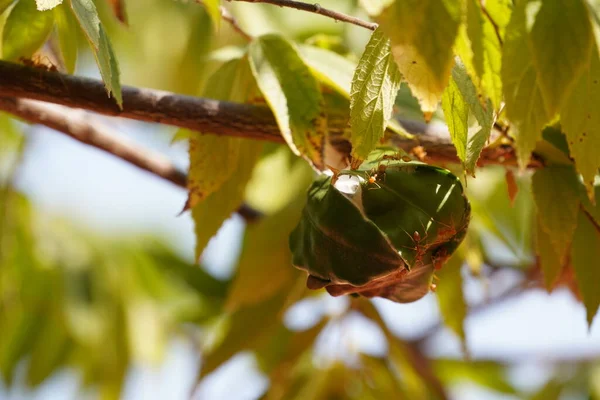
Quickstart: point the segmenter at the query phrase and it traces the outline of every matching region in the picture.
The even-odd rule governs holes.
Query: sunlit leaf
[[[389,39],[384,36],[382,30],[378,29],[373,34],[360,60],[353,78],[350,97],[351,101],[350,108],[350,117],[352,152],[352,157],[361,160],[365,159],[383,136],[387,123],[390,118],[395,99],[400,86],[401,77],[391,54]]]
[[[297,276],[298,272],[290,265],[291,255],[288,243],[288,237],[299,219],[305,202],[301,195],[299,196],[285,208],[279,212],[247,227],[237,273],[230,290],[226,306],[228,310],[232,311],[244,306],[255,304],[273,295]]]
[[[513,124],[511,134],[516,138],[517,150],[519,165],[523,168],[528,164],[531,154],[542,134],[542,129],[550,119],[545,107],[539,82],[540,78],[534,66],[530,43],[526,12],[527,0],[518,3],[507,28],[506,37],[503,50],[501,75],[506,105],[506,115]]]
[[[566,255],[568,247],[571,242],[577,223],[577,216],[580,203],[578,187],[579,181],[574,169],[570,167],[560,167],[547,167],[536,171],[532,179],[532,190],[541,226],[550,238],[556,253],[562,261]]]
[[[502,99],[502,83],[500,78],[501,64],[501,57],[502,47],[496,31],[488,16],[485,15],[482,10],[482,3],[477,0],[467,0],[467,32],[471,45],[473,55],[472,62],[476,75],[480,80],[480,85],[484,94],[491,99],[494,108],[498,108]]]
[[[281,290],[278,294],[267,299],[261,302],[247,307],[241,308],[229,316],[229,320],[226,328],[227,332],[220,343],[214,348],[207,351],[203,359],[200,377],[204,377],[212,372],[238,352],[245,350],[252,349],[262,338],[270,336],[275,328],[285,303],[285,299],[288,295],[287,290]]]
[[[201,0],[200,3],[203,4],[207,12],[211,19],[213,25],[218,29],[220,26],[221,21],[220,6],[220,0]]]
[[[442,99],[442,105],[451,136],[459,157],[463,162],[467,173],[474,175],[474,170],[479,156],[489,137],[493,126],[493,114],[492,105],[489,100],[484,108],[479,98],[475,87],[462,64],[456,64],[452,71],[452,75],[449,85],[444,92]],[[474,115],[479,125],[479,129],[469,134],[468,116]]]
[[[184,135],[189,137],[189,147],[190,165],[187,185],[189,192],[187,207],[193,207],[203,200],[212,193],[216,192],[232,175],[238,168],[238,162],[243,141],[239,138],[193,133],[183,130],[178,135]],[[221,66],[209,79],[203,93],[204,97],[220,100],[226,100],[243,103],[250,97],[255,84],[246,59],[235,59]]]
[[[441,315],[444,322],[461,340],[466,351],[466,338],[464,326],[464,322],[467,315],[467,305],[463,293],[461,272],[463,261],[462,255],[457,253],[453,256],[450,259],[440,270],[436,271],[436,275],[438,279],[434,284],[436,285],[436,293]]]
[[[52,9],[61,4],[63,0],[34,0],[36,1],[37,9],[40,11],[44,11]]]
[[[60,6],[56,7],[54,11],[61,54],[63,61],[67,71],[72,74],[74,72],[77,58],[77,42],[78,36],[77,23],[70,9],[67,4],[61,4]]]
[[[594,179],[600,167],[600,115],[595,107],[600,103],[600,58],[598,54],[598,50],[594,47],[591,57],[590,65],[584,69],[571,94],[566,100],[561,110],[561,125],[567,136],[570,152],[575,161],[577,169],[583,176],[583,180],[588,190],[589,195],[593,197],[593,187]]]
[[[122,98],[118,64],[109,39],[104,29],[101,24],[96,8],[92,0],[71,0],[71,6],[76,18],[77,19],[91,46],[105,86],[108,95],[113,97],[120,108],[122,108]]]
[[[323,155],[325,138],[322,130],[318,126],[323,114],[321,109],[322,101],[318,82],[301,58],[293,45],[281,36],[273,34],[268,34],[255,39],[251,44],[249,50],[250,64],[258,85],[261,91],[274,114],[282,134],[291,149],[298,155],[302,155],[320,170],[325,169]]]
[[[337,90],[342,95],[349,97],[352,80],[356,64],[334,52],[312,46],[304,45],[299,46],[300,55],[308,66],[316,73],[320,81],[325,82],[329,85]]]
[[[564,264],[564,260],[558,252],[556,247],[552,242],[551,237],[543,227],[539,217],[536,219],[536,251],[538,255],[539,264],[543,274],[545,287],[549,291],[552,289],[554,284],[560,275]]]
[[[539,87],[542,94],[547,113],[551,118],[557,113],[562,103],[571,90],[582,70],[588,65],[593,41],[593,35],[590,21],[584,0],[529,0],[525,6],[530,50],[532,61],[537,73]],[[515,60],[508,59],[504,62],[514,62]]]
[[[446,383],[470,382],[475,383],[498,392],[508,394],[517,394],[516,390],[509,381],[507,375],[507,367],[499,363],[491,361],[467,361],[444,359],[439,359],[434,362],[434,368],[438,376]]]
[[[577,227],[573,238],[573,242],[571,250],[571,261],[574,269],[578,287],[582,295],[584,304],[586,308],[587,321],[590,327],[600,305],[600,291],[597,290],[600,279],[600,269],[597,262],[600,258],[600,227],[595,223],[591,221],[585,213],[579,211],[577,222]]]
[[[5,13],[3,12],[17,0],[0,0],[0,14]]]
[[[383,31],[391,40],[391,48],[399,69],[414,95],[418,100],[424,113],[431,113],[436,110],[438,103],[447,84],[453,62],[452,48],[458,33],[460,18],[460,8],[458,2],[439,0],[408,1],[396,0],[392,5],[383,11],[377,19]]]
[[[47,39],[53,26],[54,19],[52,11],[37,11],[35,0],[19,0],[12,9],[4,25],[2,37],[2,58],[8,60],[17,60],[22,57],[29,58],[42,46]]]

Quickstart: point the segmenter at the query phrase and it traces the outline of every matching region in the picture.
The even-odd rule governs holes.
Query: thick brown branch
[[[33,99],[93,111],[104,115],[117,116],[148,122],[156,122],[216,135],[231,136],[282,143],[284,142],[271,110],[265,106],[242,104],[188,96],[163,91],[123,86],[123,107],[121,111],[112,99],[108,98],[102,82],[98,80],[67,75],[11,63],[0,61],[0,96]],[[425,124],[409,121],[400,121],[408,131],[416,134],[415,139],[409,139],[392,134],[394,144],[409,152],[418,146],[422,146],[427,154],[424,161],[441,164],[458,162],[456,152],[450,140],[447,129],[433,129]],[[331,144],[342,153],[350,154],[350,145],[342,135],[348,123],[348,117],[343,115],[330,121],[329,130]],[[480,158],[480,164],[516,164],[512,146],[500,146],[492,149],[484,149]]]
[[[331,18],[335,20],[349,23],[369,29],[374,31],[378,26],[378,24],[370,22],[342,13],[321,7],[318,3],[313,3],[315,4],[301,2],[293,0],[233,0],[236,1],[240,1],[254,3],[265,3],[275,5],[282,7],[286,7],[309,12],[319,14]]]

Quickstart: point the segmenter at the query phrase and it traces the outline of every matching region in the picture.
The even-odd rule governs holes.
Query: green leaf
[[[530,397],[528,397],[528,400],[559,400],[565,385],[557,379],[551,379],[541,388]]]
[[[560,260],[564,260],[570,243],[577,224],[577,216],[580,203],[578,187],[579,183],[578,177],[572,167],[561,167],[557,166],[543,168],[536,171],[532,179],[532,190],[541,226],[549,237]]]
[[[356,64],[334,52],[316,47],[302,44],[299,48],[300,55],[304,61],[311,69],[320,81],[325,83],[335,89],[345,97],[349,98],[353,75],[356,67]]]
[[[286,290],[281,290],[278,294],[267,299],[257,304],[241,308],[232,314],[229,318],[227,332],[221,342],[214,348],[207,351],[204,356],[200,374],[200,377],[204,377],[212,372],[237,353],[241,351],[251,349],[263,339],[270,336],[275,328],[276,328],[285,304],[285,300],[288,294]]]
[[[600,291],[598,291],[598,285],[600,281],[600,268],[597,260],[600,260],[600,232],[597,223],[592,222],[584,212],[579,212],[576,228],[571,249],[571,260],[575,273],[578,286],[583,298],[583,302],[586,309],[588,326],[590,327],[600,305]]]
[[[593,198],[593,187],[594,179],[600,167],[600,115],[597,111],[597,106],[600,102],[600,59],[597,49],[593,49],[590,64],[581,74],[572,92],[563,105],[561,112],[561,124],[567,138],[571,156],[575,159],[577,170],[581,173],[589,195]]]
[[[71,0],[71,6],[74,13],[91,46],[105,86],[108,95],[113,97],[120,109],[122,107],[122,98],[118,65],[111,43],[102,26],[95,6],[92,0]]]
[[[201,4],[203,4],[210,18],[213,25],[216,29],[219,29],[221,22],[220,4],[220,0],[200,0]]]
[[[436,373],[446,384],[450,384],[463,381],[470,381],[498,392],[515,395],[517,393],[516,389],[512,386],[507,378],[507,367],[499,363],[491,361],[466,361],[446,359],[439,359],[434,362],[434,369]]]
[[[538,256],[538,261],[543,274],[546,290],[551,291],[563,268],[564,261],[561,257],[553,243],[550,236],[543,227],[539,217],[536,220],[536,233],[535,238],[536,252]]]
[[[44,11],[52,9],[61,4],[63,0],[34,0],[36,1],[37,9],[40,11]]]
[[[466,350],[466,338],[464,324],[467,314],[467,305],[463,294],[461,270],[464,261],[462,255],[458,253],[451,257],[445,266],[436,272],[436,276],[439,278],[436,284],[436,295],[442,318],[446,326],[451,330],[460,338],[464,350]]]
[[[213,235],[217,232],[223,221],[239,208],[243,201],[246,186],[252,175],[252,171],[262,149],[262,143],[254,141],[237,138],[192,134],[190,138],[190,172],[188,184],[189,196],[186,208],[191,208],[195,225],[196,241],[196,261]],[[230,61],[222,67],[211,77],[204,93],[207,97],[244,102],[256,90],[246,59]]]
[[[456,64],[452,71],[452,78],[442,98],[442,105],[452,140],[467,172],[473,175],[476,164],[482,150],[490,135],[493,125],[493,116],[492,105],[489,100],[484,108],[480,101],[475,87],[462,64]],[[468,118],[471,112],[479,123],[480,129],[469,135]]]
[[[3,14],[5,10],[11,6],[15,1],[16,0],[0,0],[0,14]]]
[[[19,0],[10,13],[4,25],[2,44],[3,59],[10,60],[18,60],[20,57],[29,58],[42,46],[47,39],[52,29],[54,20],[52,12],[48,11],[41,12],[37,10],[35,0]]]
[[[458,2],[443,0],[396,0],[393,4],[381,13],[377,19],[381,28],[391,40],[392,51],[401,73],[407,81],[412,92],[419,102],[424,113],[432,113],[437,109],[437,105],[448,82],[453,61],[452,48],[458,33],[460,21],[460,8]]]
[[[54,10],[60,49],[63,61],[68,73],[74,74],[77,57],[77,52],[78,48],[77,43],[78,36],[77,23],[69,7],[65,4],[61,4]]]
[[[302,155],[318,169],[322,170],[325,168],[323,156],[325,139],[323,127],[324,116],[321,109],[322,99],[318,83],[307,65],[303,62],[294,46],[280,35],[268,34],[255,39],[250,45],[249,50],[250,64],[258,85],[261,91],[274,114],[282,134],[290,148],[298,155]]]
[[[334,296],[350,293],[358,293],[369,297],[382,296],[397,302],[415,301],[429,292],[434,266],[441,266],[452,254],[464,237],[469,220],[470,208],[457,177],[445,170],[420,163],[396,161],[382,158],[390,155],[383,152],[376,152],[357,170],[342,170],[332,185],[331,178],[321,177],[309,189],[307,205],[298,226],[290,237],[294,265],[310,274],[307,284],[311,289],[324,287]]]
[[[243,140],[238,138],[200,134],[184,130],[180,130],[179,136],[186,134],[189,138],[189,149],[190,163],[188,181],[189,197],[187,207],[193,207],[220,188],[232,175],[237,169]],[[255,86],[254,81],[246,58],[232,60],[220,67],[208,80],[203,93],[204,97],[220,100],[225,100],[243,103],[250,97]]]
[[[523,168],[528,164],[531,154],[542,134],[543,127],[549,122],[550,118],[546,111],[539,82],[540,78],[534,67],[527,25],[526,6],[528,1],[522,1],[517,4],[507,29],[505,42],[503,50],[501,75],[506,106],[506,115],[514,125],[510,132],[516,140],[519,165]]]
[[[195,259],[198,260],[209,241],[216,233],[225,219],[226,219],[241,206],[244,198],[245,188],[252,175],[252,170],[257,161],[262,149],[262,143],[256,141],[239,139],[243,141],[240,146],[240,153],[238,161],[238,170],[221,187],[218,191],[213,193],[196,206],[192,207],[191,212],[195,227],[196,244]]]
[[[237,273],[232,285],[226,305],[227,310],[233,311],[241,307],[258,303],[277,293],[283,287],[290,283],[297,273],[289,264],[292,257],[288,244],[288,237],[299,219],[305,202],[301,195],[299,196],[285,208],[279,212],[247,227]]]
[[[544,101],[547,113],[550,117],[554,117],[560,108],[561,104],[570,92],[579,75],[589,62],[591,48],[594,40],[591,24],[584,0],[529,0],[525,6],[530,47],[531,57],[537,73],[539,85]]]
[[[471,44],[472,54],[472,60],[474,71],[480,81],[480,85],[483,93],[491,99],[494,108],[498,108],[502,100],[502,84],[500,76],[501,66],[501,57],[502,47],[493,24],[487,16],[483,14],[481,2],[475,0],[467,0],[467,33]]]
[[[381,29],[377,29],[372,35],[360,60],[353,78],[350,99],[350,117],[352,152],[352,157],[363,161],[383,136],[387,123],[391,116],[393,105],[402,80],[390,50],[390,40],[384,36]]]

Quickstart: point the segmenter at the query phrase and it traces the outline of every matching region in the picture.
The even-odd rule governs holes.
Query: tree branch
[[[170,182],[183,189],[187,190],[187,177],[186,173],[174,166],[168,159],[157,153],[152,152],[142,147],[124,140],[113,133],[96,121],[91,121],[88,114],[84,112],[57,105],[50,105],[39,101],[0,97],[0,110],[7,112],[27,122],[46,126],[64,134],[82,143],[106,152],[156,176]],[[248,222],[252,222],[261,216],[261,213],[244,204],[236,212]]]
[[[0,60],[0,97],[16,97],[43,101],[75,108],[82,108],[105,115],[122,117],[142,121],[160,123],[216,135],[240,137],[250,139],[284,143],[275,119],[270,109],[265,106],[242,104],[183,95],[157,90],[122,86],[123,107],[121,111],[112,99],[108,98],[102,82],[98,80],[59,73],[7,62]],[[425,124],[413,121],[400,121],[407,131],[416,135],[413,140],[393,134],[390,135],[394,144],[408,152],[419,146],[423,147],[427,154],[423,161],[441,164],[458,162],[455,149],[451,142],[447,129],[434,129]],[[329,141],[341,154],[350,154],[351,145],[343,135],[348,123],[348,114],[334,116],[329,123]],[[509,144],[484,149],[479,160],[479,164],[493,164],[516,165],[514,150]]]
[[[368,22],[352,16],[321,7],[318,3],[313,4],[292,0],[232,0],[237,1],[253,3],[265,3],[275,5],[282,7],[286,7],[309,12],[314,13],[328,17],[338,21],[346,22],[372,30],[374,30],[378,27],[377,23]]]

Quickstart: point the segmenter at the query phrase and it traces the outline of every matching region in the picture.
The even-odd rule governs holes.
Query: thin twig
[[[222,19],[229,23],[233,30],[235,31],[243,37],[248,41],[252,41],[253,37],[242,29],[233,15],[225,7],[221,6],[219,8]]]
[[[346,22],[372,30],[377,29],[378,25],[377,23],[368,22],[356,17],[321,7],[318,3],[311,4],[293,0],[233,0],[252,3],[266,3],[282,7],[286,7],[300,10],[314,13],[328,17],[338,21]]]
[[[125,140],[98,122],[92,119],[89,114],[84,111],[57,105],[50,105],[40,101],[0,97],[0,110],[7,112],[27,122],[46,126],[64,134],[80,142],[108,153],[156,176],[172,183],[179,187],[187,190],[187,174],[173,165],[170,161],[160,154],[152,152],[140,146]],[[248,222],[252,222],[260,218],[263,214],[243,203],[236,212]]]
[[[41,124],[63,133],[80,142],[104,151],[176,185],[181,187],[186,188],[187,177],[185,173],[177,168],[167,159],[160,154],[155,153],[129,142],[113,134],[105,127],[97,121],[91,121],[89,115],[81,110],[74,110],[63,106],[51,105],[39,101],[0,97],[0,109],[16,116],[30,123]]]

